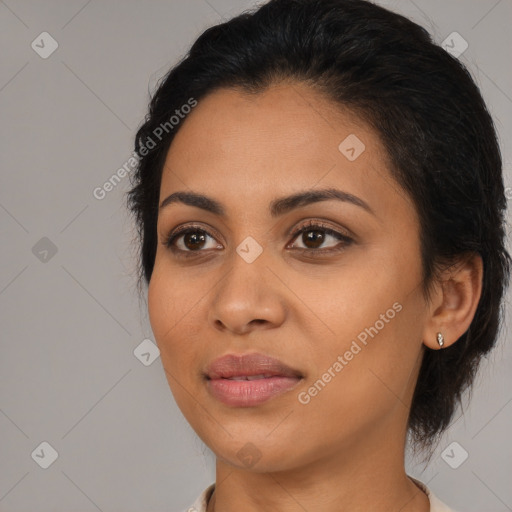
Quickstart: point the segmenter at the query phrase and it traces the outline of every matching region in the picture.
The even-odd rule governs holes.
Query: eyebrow
[[[336,200],[353,204],[361,208],[374,215],[376,214],[369,205],[360,198],[352,194],[333,188],[325,188],[327,189],[308,190],[291,195],[275,199],[269,204],[269,210],[271,217],[275,218],[284,214],[294,209],[318,202],[329,200]],[[224,218],[226,217],[226,211],[220,202],[203,194],[192,192],[179,191],[173,193],[163,200],[160,205],[160,210],[173,203],[181,203],[203,209]]]

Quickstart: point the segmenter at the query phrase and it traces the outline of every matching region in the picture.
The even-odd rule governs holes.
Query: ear
[[[444,338],[444,348],[454,344],[468,329],[472,321],[481,296],[483,276],[483,262],[481,256],[476,253],[461,256],[454,264],[442,272],[440,280],[435,284],[431,299],[429,311],[423,334],[423,342],[430,349],[440,349],[437,339],[437,333],[441,333]]]

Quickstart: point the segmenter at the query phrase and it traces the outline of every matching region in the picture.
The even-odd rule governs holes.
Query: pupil
[[[306,244],[305,245],[309,247],[309,243],[313,243],[313,248],[316,248],[322,244],[324,236],[323,235],[322,231],[316,230],[311,230],[304,233],[305,236],[306,234],[306,239],[302,241]]]
[[[189,233],[185,235],[185,237],[184,242],[188,249],[197,249],[200,244],[205,242],[205,235],[203,234],[198,234],[198,232],[193,232],[195,233]],[[189,243],[191,243],[193,247],[189,247]]]

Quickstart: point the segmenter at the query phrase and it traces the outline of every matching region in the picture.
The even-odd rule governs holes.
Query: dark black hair
[[[219,88],[234,88],[256,94],[286,79],[307,84],[338,105],[356,114],[374,129],[387,149],[392,173],[399,189],[412,198],[420,219],[424,295],[428,299],[432,284],[445,264],[453,263],[459,257],[478,253],[482,256],[484,269],[482,294],[472,324],[457,342],[442,350],[425,350],[409,416],[408,429],[416,445],[428,449],[448,426],[464,391],[470,388],[481,359],[495,344],[499,330],[502,301],[509,279],[510,257],[504,245],[506,201],[503,184],[501,155],[493,122],[478,88],[463,64],[434,42],[426,30],[405,17],[364,0],[272,0],[222,23],[208,28],[195,41],[187,55],[162,78],[150,102],[149,111],[135,138],[135,150],[140,160],[131,178],[132,189],[128,193],[128,206],[135,217],[140,243],[139,282],[150,282],[156,253],[158,204],[163,166],[170,145],[181,124],[170,126],[171,115],[184,111],[182,106],[198,101]],[[156,146],[148,151],[148,140],[156,140]]]

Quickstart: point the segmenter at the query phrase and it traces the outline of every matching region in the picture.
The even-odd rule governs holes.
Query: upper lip
[[[297,378],[302,376],[301,372],[288,366],[279,360],[259,353],[253,353],[249,354],[228,354],[216,359],[207,367],[206,374],[207,378],[214,379],[249,376],[264,375],[291,377]]]

